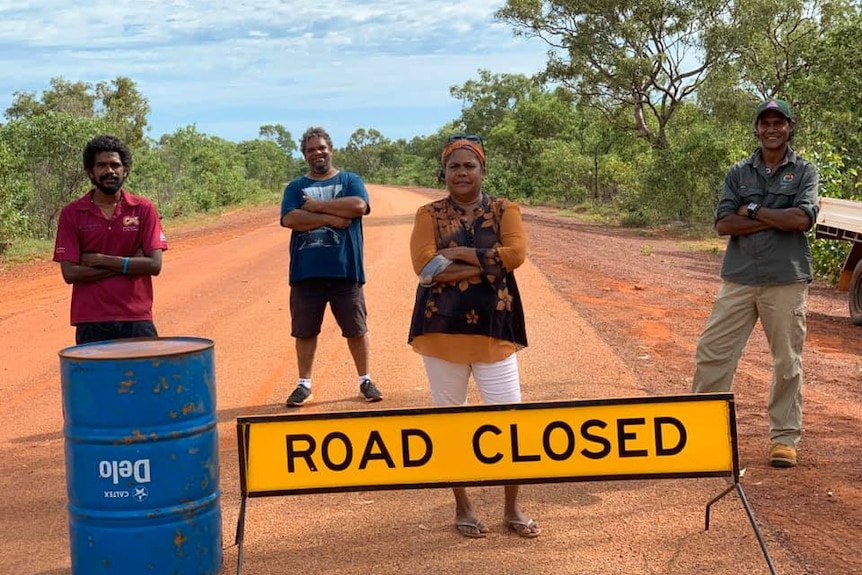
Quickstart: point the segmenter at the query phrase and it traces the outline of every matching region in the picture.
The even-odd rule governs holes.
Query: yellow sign
[[[735,445],[736,433],[732,393],[555,402],[247,417],[237,418],[243,493],[250,496],[308,492],[466,485],[666,477],[732,476],[738,467]]]

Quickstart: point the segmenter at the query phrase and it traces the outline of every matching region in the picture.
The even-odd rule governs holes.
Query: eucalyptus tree
[[[478,70],[479,79],[469,80],[462,85],[450,87],[450,94],[462,102],[462,109],[458,122],[465,132],[486,137],[497,126],[515,109],[521,99],[527,96],[531,90],[539,85],[536,81],[522,74],[495,74],[485,69]]]
[[[298,151],[298,145],[294,140],[290,131],[285,128],[282,124],[266,124],[259,127],[259,136],[260,138],[274,141],[286,156],[292,156],[294,152]]]
[[[400,162],[400,155],[397,147],[379,131],[373,128],[359,128],[352,133],[345,147],[340,151],[338,163],[348,170],[354,171],[360,174],[367,180],[377,181],[382,169],[394,169],[398,167]]]
[[[816,43],[811,43],[804,49],[804,57],[807,64],[806,73],[792,77],[788,83],[787,92],[794,101],[799,102],[804,111],[805,145],[813,151],[822,152],[827,146],[835,150],[850,177],[842,188],[829,191],[844,197],[859,197],[862,168],[862,68],[858,65],[862,51],[862,4],[856,3],[828,17],[823,24],[823,32]]]
[[[25,172],[22,158],[14,153],[10,145],[5,139],[2,134],[4,127],[0,125],[0,255],[11,245],[16,238],[27,237],[29,215],[23,210],[27,202]]]
[[[571,88],[581,101],[603,112],[608,120],[623,128],[633,130],[655,149],[666,149],[669,144],[668,125],[682,102],[693,99],[713,68],[730,55],[735,47],[727,42],[736,37],[727,33],[737,27],[731,0],[508,0],[496,14],[498,18],[514,26],[516,34],[540,38],[551,47],[543,78]]]
[[[0,139],[7,151],[15,156],[18,177],[23,180],[25,187],[19,200],[21,209],[31,220],[30,230],[34,236],[40,238],[52,238],[55,232],[56,220],[63,206],[89,186],[89,179],[83,167],[82,150],[92,135],[105,132],[106,126],[102,119],[78,116],[63,112],[48,111],[31,117],[14,119],[0,128]]]
[[[466,131],[458,121],[451,121],[438,128],[434,133],[422,136],[417,136],[403,143],[400,148],[402,159],[395,183],[427,186],[431,187],[440,185],[441,152],[450,135]],[[401,175],[407,172],[406,178]]]
[[[52,112],[58,112],[80,117],[92,117],[96,115],[95,110],[96,97],[92,92],[92,85],[84,82],[71,82],[61,77],[55,77],[50,80],[50,88],[43,91],[40,98],[35,92],[15,91],[13,101],[5,113],[6,118],[11,120],[28,118]]]
[[[862,200],[862,70],[859,66],[859,59],[862,52],[862,2],[832,2],[821,11],[820,18],[822,32],[817,42],[811,42],[803,50],[807,66],[805,73],[791,77],[787,86],[787,92],[794,102],[800,103],[803,110],[803,139],[800,143],[806,156],[817,165],[820,173],[820,195],[825,196]],[[815,272],[820,277],[835,283],[850,248],[849,243],[823,239],[811,241]]]
[[[199,131],[195,124],[177,129],[174,133],[164,135],[159,139],[158,148],[164,162],[168,166],[171,179],[168,191],[169,212],[176,215],[198,211],[208,211],[262,197],[267,194],[258,180],[248,180],[246,162],[240,145]]]
[[[496,187],[496,193],[512,197],[527,197],[548,198],[570,196],[570,189],[563,184],[573,175],[581,176],[583,172],[572,155],[555,156],[557,161],[547,162],[549,148],[559,149],[560,145],[573,142],[576,138],[577,115],[567,91],[559,89],[551,91],[532,86],[519,98],[517,103],[488,134],[487,145],[489,172],[489,184]]]
[[[740,24],[727,34],[734,34],[732,61],[739,67],[741,87],[761,100],[776,97],[788,99],[786,92],[788,85],[792,80],[808,73],[810,63],[805,56],[811,47],[819,44],[823,32],[821,18],[830,18],[834,2],[818,0],[747,0],[738,2],[733,7],[734,19]]]
[[[99,82],[95,87],[97,114],[105,119],[112,128],[114,134],[134,149],[145,146],[146,132],[149,126],[148,117],[151,110],[149,103],[130,78],[121,76],[109,81]]]
[[[284,149],[274,141],[269,139],[257,139],[239,142],[238,147],[244,159],[247,179],[257,180],[263,188],[272,191],[282,191],[287,181],[293,177],[292,170],[292,158]]]
[[[62,113],[81,118],[99,118],[103,120],[107,131],[121,138],[133,149],[142,147],[145,143],[145,134],[148,127],[149,103],[131,79],[120,76],[111,81],[100,82],[95,85],[82,81],[71,82],[59,77],[51,78],[50,87],[38,95],[34,92],[15,92],[13,101],[4,113],[8,120],[32,118],[52,112]]]
[[[450,87],[450,94],[462,102],[461,113],[452,130],[484,137],[489,171],[486,184],[495,193],[512,197],[530,197],[536,194],[534,182],[529,173],[537,168],[536,159],[544,141],[562,135],[570,124],[570,102],[565,91],[549,92],[535,80],[522,74],[493,74],[487,70],[479,69],[479,78],[469,80],[462,85]],[[440,149],[448,134],[441,134]]]

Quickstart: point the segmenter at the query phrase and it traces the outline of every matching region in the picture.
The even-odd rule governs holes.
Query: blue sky
[[[194,123],[201,132],[236,141],[256,138],[260,124],[281,123],[297,138],[309,125],[323,125],[341,148],[356,128],[376,128],[391,140],[429,134],[459,115],[461,103],[450,96],[449,87],[477,78],[480,67],[495,73],[534,73],[543,69],[548,45],[538,39],[515,38],[511,28],[492,17],[504,0],[474,0],[466,3],[447,0],[332,0],[320,3],[270,0],[93,0],[85,4],[63,0],[0,0],[0,112],[8,107],[16,91],[42,93],[52,77],[95,83],[128,75],[151,104],[149,136],[154,138]]]

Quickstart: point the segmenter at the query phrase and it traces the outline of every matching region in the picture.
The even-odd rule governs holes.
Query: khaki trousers
[[[802,427],[802,385],[803,379],[802,354],[806,331],[806,304],[808,292],[808,281],[769,286],[751,286],[725,281],[719,291],[711,314],[697,344],[695,372],[692,391],[696,393],[729,391],[742,352],[759,317],[769,344],[773,361],[771,387],[768,402],[770,433],[772,441],[795,446],[800,439]]]

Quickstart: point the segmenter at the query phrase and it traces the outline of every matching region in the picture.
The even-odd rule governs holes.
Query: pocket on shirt
[[[783,209],[793,207],[795,198],[798,190],[797,186],[790,187],[788,186],[782,186],[770,194],[766,202],[764,202],[764,206],[768,208],[779,209]]]
[[[765,189],[758,187],[746,187],[740,190],[740,198],[743,205],[751,203],[762,203],[765,196]]]

